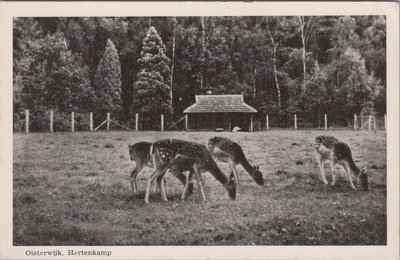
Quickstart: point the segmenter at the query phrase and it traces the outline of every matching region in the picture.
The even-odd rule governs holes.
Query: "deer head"
[[[236,185],[235,177],[233,172],[230,172],[229,178],[228,179],[228,183],[226,185],[226,189],[228,192],[229,197],[233,200],[237,199],[236,198],[236,189],[237,183]]]
[[[133,154],[133,145],[128,145],[128,148],[131,161],[135,160],[134,159],[133,156],[132,152]]]
[[[258,185],[262,186],[264,183],[263,177],[261,171],[259,170],[259,166],[253,166],[253,174],[252,176],[254,180]]]

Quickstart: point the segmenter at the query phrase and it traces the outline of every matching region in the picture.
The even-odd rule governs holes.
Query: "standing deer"
[[[208,148],[213,155],[216,160],[229,163],[230,170],[233,172],[236,183],[239,184],[239,180],[237,175],[236,166],[239,164],[243,166],[243,167],[249,174],[258,185],[263,186],[264,182],[263,178],[258,166],[252,166],[248,161],[245,155],[241,146],[237,143],[227,138],[221,137],[214,137],[208,140]]]
[[[185,199],[187,194],[189,190],[189,185],[192,184],[192,178],[195,172],[194,168],[195,162],[193,159],[180,156],[172,161],[171,165],[168,170],[170,172],[174,175],[182,174],[182,172],[189,172],[186,178],[186,184],[183,191],[181,198],[183,200]],[[203,200],[205,200],[205,197],[202,191]],[[200,187],[200,180],[197,180]]]
[[[139,142],[129,146],[129,151],[130,159],[135,162],[135,168],[131,172],[130,177],[130,181],[131,187],[134,193],[137,194],[137,176],[142,170],[145,166],[149,167],[153,167],[150,152],[152,144],[151,142],[142,141],[144,142]],[[171,173],[186,187],[186,176],[182,173],[184,170],[179,171],[177,170]],[[193,191],[193,185],[188,185],[188,189],[190,195]],[[159,187],[162,179],[162,178],[156,181]]]
[[[314,146],[316,150],[320,169],[320,176],[325,185],[329,184],[325,176],[325,171],[323,166],[324,162],[329,161],[331,169],[332,175],[332,181],[331,185],[334,186],[336,182],[336,172],[335,168],[336,164],[343,166],[347,178],[350,184],[351,188],[356,189],[353,183],[351,174],[357,177],[358,182],[361,182],[361,185],[366,192],[368,189],[368,176],[366,172],[366,167],[361,169],[357,167],[353,159],[351,150],[347,144],[343,142],[332,136],[327,136],[323,135],[315,138],[315,142]]]
[[[163,178],[168,169],[173,166],[175,160],[180,157],[192,160],[194,173],[200,187],[201,193],[205,202],[206,200],[203,187],[205,185],[201,175],[201,172],[209,171],[224,187],[227,191],[230,198],[235,200],[236,196],[236,184],[231,175],[229,179],[222,173],[209,152],[205,146],[197,143],[175,139],[164,139],[158,141],[153,144],[151,152],[155,166],[155,170],[148,179],[145,198],[145,202],[149,203],[150,188],[154,181],[159,177]],[[161,195],[163,200],[168,201],[165,192],[165,187],[161,184]]]

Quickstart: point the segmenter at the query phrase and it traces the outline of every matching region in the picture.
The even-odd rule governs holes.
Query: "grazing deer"
[[[208,148],[213,155],[216,160],[229,163],[230,170],[233,172],[236,183],[239,184],[239,180],[237,175],[236,166],[239,164],[243,166],[243,167],[249,174],[258,185],[263,186],[264,182],[263,178],[258,166],[252,166],[248,161],[245,155],[241,146],[237,143],[227,138],[221,137],[214,137],[208,140]]]
[[[182,193],[181,198],[183,200],[185,199],[188,193],[193,193],[193,187],[192,183],[193,177],[194,175],[198,184],[201,190],[203,200],[206,201],[206,197],[204,191],[201,187],[205,184],[201,175],[199,176],[195,174],[194,166],[196,162],[192,159],[185,157],[180,157],[182,156],[175,158],[171,164],[171,165],[168,170],[169,171],[173,174],[176,175],[183,172],[189,172],[186,179],[186,184]],[[230,178],[233,178],[233,174],[231,171],[230,176]]]
[[[177,158],[182,157],[189,159],[193,161],[193,168],[196,179],[197,178],[204,201],[206,201],[205,195],[203,187],[204,182],[201,175],[201,172],[206,171],[210,172],[224,187],[227,191],[230,198],[234,200],[236,197],[236,184],[232,178],[227,178],[218,167],[211,155],[205,146],[197,143],[175,139],[164,139],[158,141],[153,144],[151,152],[155,166],[155,170],[148,179],[145,198],[145,202],[149,203],[150,188],[155,180],[160,177],[162,178],[170,167],[173,167],[174,162]],[[163,200],[168,201],[165,192],[165,187],[161,186],[161,195]]]
[[[143,141],[144,142],[139,142],[129,146],[129,151],[130,159],[135,162],[135,168],[131,172],[130,177],[130,181],[131,187],[134,193],[137,194],[137,176],[142,170],[145,166],[149,167],[153,167],[151,159],[150,151],[151,149],[152,143]],[[186,185],[186,178],[182,171],[174,171],[173,174],[185,187]],[[188,187],[189,194],[191,194],[193,190],[193,184]],[[162,179],[161,177],[157,182],[159,187]]]
[[[368,189],[368,176],[366,172],[366,167],[361,169],[356,166],[352,157],[352,153],[348,145],[345,143],[332,136],[326,136],[322,135],[315,138],[315,142],[314,146],[317,152],[320,170],[320,176],[325,185],[329,184],[328,183],[325,176],[325,171],[323,165],[325,161],[329,161],[331,169],[332,175],[332,181],[331,185],[334,186],[336,181],[336,172],[335,168],[336,164],[343,166],[347,178],[352,188],[356,189],[353,183],[351,173],[357,177],[358,182],[361,182],[361,185],[366,192]]]
[[[192,184],[192,178],[195,172],[194,168],[195,162],[193,159],[179,156],[171,162],[171,166],[169,167],[168,171],[175,175],[180,174],[183,172],[189,172],[186,178],[186,184],[183,192],[181,198],[183,200],[185,199],[187,194],[189,190],[189,185]],[[203,201],[204,199],[205,201],[205,197],[202,190]],[[199,184],[202,180],[197,180]]]

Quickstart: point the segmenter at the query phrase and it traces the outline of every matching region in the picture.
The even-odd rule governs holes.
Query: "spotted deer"
[[[186,178],[186,184],[183,191],[181,198],[183,200],[185,199],[187,195],[190,190],[189,188],[192,183],[192,179],[195,172],[194,168],[195,162],[193,159],[185,157],[180,156],[173,160],[168,170],[170,172],[174,175],[182,174],[184,172],[189,172]],[[203,200],[206,200],[205,195],[204,196],[202,192]],[[197,179],[198,183],[202,181]],[[193,190],[193,184],[191,187],[192,187]]]
[[[132,191],[136,194],[138,190],[137,183],[137,175],[141,172],[144,167],[154,167],[152,162],[150,153],[151,147],[153,143],[144,141],[142,141],[128,146],[129,150],[130,159],[135,162],[135,168],[131,171],[130,178],[130,182]],[[184,174],[183,175],[183,170],[179,171],[178,167],[174,167],[178,170],[173,171],[173,175],[186,187],[186,178]],[[193,185],[189,185],[188,190],[190,195],[193,190]],[[160,186],[161,178],[157,180],[158,187]]]
[[[350,184],[351,188],[356,189],[355,185],[353,183],[351,174],[357,177],[357,183],[358,181],[366,192],[368,189],[368,176],[366,172],[366,167],[361,169],[357,167],[353,159],[351,150],[349,146],[345,143],[332,136],[317,136],[314,142],[314,146],[317,152],[317,156],[319,164],[320,170],[320,175],[321,179],[326,186],[328,183],[325,176],[325,171],[323,166],[326,161],[329,161],[331,169],[332,175],[332,181],[331,185],[334,186],[336,182],[336,172],[335,168],[336,164],[340,165],[344,168],[345,174]]]
[[[217,165],[209,152],[206,146],[197,143],[175,139],[164,139],[155,142],[152,147],[150,154],[152,155],[155,168],[155,170],[148,179],[145,198],[145,202],[149,203],[150,190],[151,186],[157,178],[164,176],[168,169],[173,168],[174,160],[180,157],[192,160],[194,173],[200,187],[201,193],[204,201],[206,201],[204,189],[204,182],[200,173],[207,171],[211,173],[223,186],[227,191],[230,198],[234,200],[236,199],[236,184],[233,179],[232,176],[228,179]],[[164,201],[168,201],[165,192],[165,187],[161,184],[161,196]]]
[[[208,148],[216,160],[229,163],[230,170],[233,172],[236,184],[239,184],[239,181],[237,172],[236,167],[239,163],[242,166],[258,185],[263,186],[264,182],[263,178],[258,166],[252,166],[248,161],[245,155],[241,146],[237,143],[227,138],[221,137],[214,137],[208,140]]]

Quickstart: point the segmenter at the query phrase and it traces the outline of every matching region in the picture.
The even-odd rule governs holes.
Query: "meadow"
[[[27,135],[19,133],[13,134],[13,245],[244,245],[386,245],[387,190],[386,185],[386,132],[273,130],[266,132],[243,133],[187,132],[87,132],[31,133]],[[238,172],[241,181],[236,201],[230,200],[224,188],[209,173],[205,173],[207,202],[202,201],[198,186],[194,187],[194,194],[183,201],[179,198],[184,187],[171,174],[167,175],[167,190],[168,202],[162,201],[159,192],[151,195],[149,204],[144,204],[145,182],[153,169],[147,168],[138,176],[139,193],[134,196],[129,183],[129,175],[134,166],[129,157],[127,145],[144,140],[152,141],[162,138],[178,138],[206,144],[208,139],[216,135],[227,137],[241,144],[250,163],[259,165],[265,180],[264,186],[258,186],[239,165]],[[356,164],[362,168],[368,161],[369,191],[352,190],[344,176],[339,174],[336,187],[324,186],[319,177],[319,171],[312,142],[315,137],[322,134],[333,135],[350,144]],[[217,162],[221,169],[228,174],[228,165]],[[328,182],[332,178],[326,166]]]

